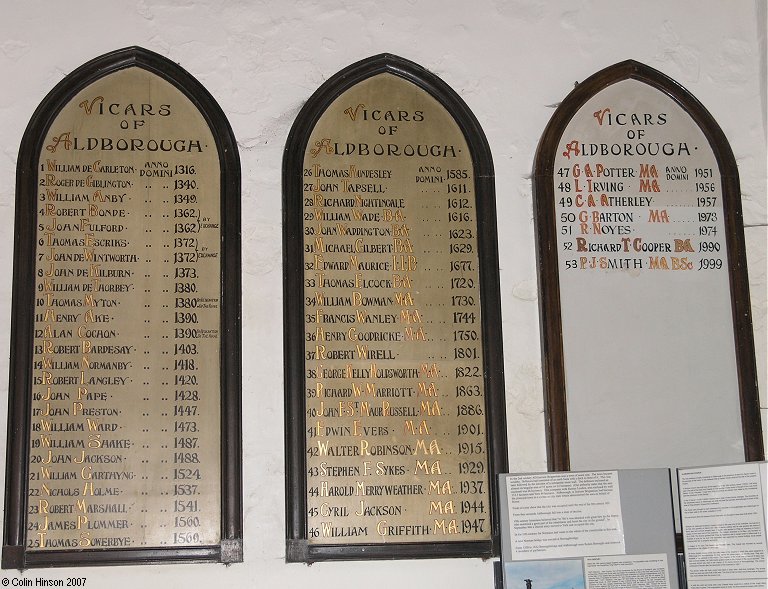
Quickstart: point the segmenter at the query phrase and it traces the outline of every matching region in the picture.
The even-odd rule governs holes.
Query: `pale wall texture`
[[[17,150],[26,124],[39,102],[66,74],[92,58],[123,46],[140,45],[178,62],[208,88],[227,115],[238,140],[242,165],[245,563],[236,565],[191,565],[25,572],[24,577],[63,578],[74,574],[87,577],[87,587],[311,587],[315,589],[365,587],[475,588],[492,586],[492,564],[476,560],[331,563],[309,566],[284,563],[283,379],[282,374],[281,168],[284,142],[300,106],[322,82],[347,64],[386,51],[414,60],[442,78],[464,98],[485,129],[493,154],[496,171],[510,469],[530,471],[546,469],[536,274],[530,173],[536,144],[557,103],[570,91],[574,83],[609,65],[630,58],[646,63],[679,81],[702,102],[720,124],[732,145],[740,169],[764,423],[768,422],[766,395],[766,121],[765,0],[472,0],[391,0],[387,2],[342,0],[223,0],[43,1],[6,3],[0,27],[0,271],[7,278],[0,283],[0,376],[8,373],[14,193]],[[2,578],[19,579],[18,571],[3,571]],[[1,401],[0,423],[6,423],[6,402]]]

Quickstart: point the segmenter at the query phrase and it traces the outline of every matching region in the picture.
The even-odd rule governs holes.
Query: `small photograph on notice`
[[[504,568],[504,589],[585,589],[585,583],[581,558],[576,560],[551,560],[507,562]]]

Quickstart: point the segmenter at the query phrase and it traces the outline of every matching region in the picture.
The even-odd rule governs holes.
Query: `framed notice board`
[[[726,138],[714,119],[690,93],[664,74],[631,60],[604,69],[577,86],[558,107],[543,135],[536,154],[534,184],[549,455],[551,469],[647,468],[763,459],[763,450],[737,166]]]
[[[311,97],[298,116],[287,142],[284,163],[284,239],[287,489],[287,560],[302,562],[337,559],[407,558],[473,556],[488,557],[498,553],[499,529],[495,475],[506,468],[506,452],[495,208],[492,161],[483,132],[467,106],[445,83],[418,65],[392,55],[380,55],[354,64],[331,78]]]
[[[235,140],[225,116],[210,94],[188,73],[160,55],[135,47],[109,53],[80,67],[57,85],[36,110],[22,139],[17,174],[9,421],[2,568],[200,561],[238,562],[242,560],[240,388],[240,169]]]

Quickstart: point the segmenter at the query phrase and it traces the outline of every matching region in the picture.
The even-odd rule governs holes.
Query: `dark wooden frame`
[[[538,146],[535,158],[533,187],[537,241],[537,256],[540,297],[541,339],[544,380],[548,462],[550,470],[568,470],[570,466],[563,349],[554,193],[554,163],[561,137],[574,115],[589,99],[608,86],[626,79],[636,79],[656,88],[674,100],[699,126],[713,150],[721,176],[730,286],[745,457],[747,461],[763,460],[764,456],[753,337],[739,179],[735,158],[722,130],[702,104],[678,83],[662,73],[636,61],[628,60],[603,69],[578,85],[560,104],[547,126]]]
[[[286,143],[283,166],[284,351],[285,364],[286,458],[286,561],[291,562],[309,562],[331,560],[458,557],[491,557],[499,554],[500,540],[497,475],[507,470],[507,454],[497,235],[493,163],[486,138],[478,122],[464,101],[441,79],[417,64],[391,54],[382,54],[358,62],[342,70],[327,81],[311,96],[297,117]],[[306,507],[305,374],[304,370],[303,273],[302,167],[309,137],[320,116],[339,95],[361,81],[384,72],[404,78],[424,90],[444,106],[457,122],[471,151],[474,169],[479,252],[485,387],[489,490],[493,540],[478,542],[436,542],[341,545],[310,545],[307,540]]]
[[[242,548],[241,317],[240,222],[240,164],[236,141],[223,111],[204,87],[181,67],[164,57],[139,47],[130,47],[103,55],[79,67],[58,84],[43,100],[33,115],[22,139],[17,168],[12,316],[11,328],[9,404],[3,551],[2,568],[14,568],[194,562],[212,561],[228,563],[242,561]],[[211,546],[172,548],[27,551],[25,544],[26,528],[30,412],[34,311],[37,167],[46,133],[60,111],[80,90],[108,74],[130,67],[142,68],[173,84],[196,106],[208,124],[216,143],[221,168],[221,333],[221,544]]]

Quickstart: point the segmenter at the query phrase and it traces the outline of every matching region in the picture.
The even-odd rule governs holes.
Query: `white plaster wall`
[[[314,589],[366,587],[478,588],[492,586],[492,564],[478,560],[370,562],[304,565],[284,563],[284,512],[281,248],[281,161],[286,135],[302,104],[324,80],[351,62],[387,51],[416,61],[444,79],[464,98],[483,126],[492,149],[496,170],[510,469],[537,470],[546,468],[530,173],[535,146],[555,106],[577,82],[608,65],[631,57],[676,78],[708,108],[730,140],[740,169],[764,423],[768,422],[766,394],[766,117],[765,0],[424,0],[281,0],[140,0],[113,2],[98,0],[4,2],[0,28],[0,275],[7,277],[0,282],[0,390],[7,390],[15,173],[18,145],[31,114],[47,92],[69,72],[94,57],[124,46],[140,45],[178,62],[208,88],[229,118],[239,144],[242,164],[245,562],[234,566],[202,565],[26,571],[27,579],[85,576],[89,587],[310,587]],[[5,394],[0,401],[0,425],[6,422]],[[0,578],[20,579],[18,571],[2,571]]]

